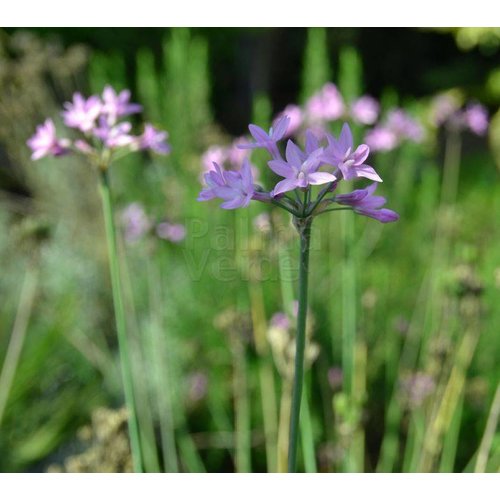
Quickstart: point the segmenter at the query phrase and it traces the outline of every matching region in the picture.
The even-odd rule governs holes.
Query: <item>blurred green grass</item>
[[[386,226],[348,214],[323,216],[315,223],[311,256],[311,310],[314,317],[313,338],[321,349],[308,374],[301,468],[312,471],[460,471],[473,468],[499,379],[500,271],[500,189],[492,151],[498,151],[499,135],[491,133],[492,148],[465,136],[456,204],[445,208],[440,201],[444,137],[420,146],[404,143],[395,154],[377,154],[373,161],[385,181],[380,190],[402,217],[397,224]],[[146,119],[169,131],[173,154],[164,159],[135,155],[114,166],[111,175],[117,207],[140,201],[150,216],[186,225],[187,239],[177,246],[150,235],[135,245],[119,242],[126,301],[145,462],[148,471],[275,471],[278,414],[264,404],[274,397],[282,406],[287,382],[273,360],[269,339],[258,348],[258,335],[265,337],[272,314],[290,309],[296,283],[283,276],[283,269],[296,270],[297,241],[286,217],[271,210],[273,229],[267,236],[256,232],[252,220],[264,209],[255,205],[237,213],[220,210],[215,204],[196,203],[201,169],[200,156],[209,145],[230,140],[212,120],[207,44],[202,35],[176,28],[163,40],[161,65],[147,49],[138,53],[134,85]],[[0,363],[8,352],[16,315],[27,315],[24,340],[11,386],[0,384],[0,391],[8,391],[5,412],[0,421],[0,471],[44,470],[52,463],[61,463],[78,449],[77,429],[90,421],[91,412],[102,406],[120,408],[122,401],[103,228],[94,173],[80,159],[47,159],[31,164],[24,142],[42,116],[55,116],[58,105],[48,81],[56,80],[61,88],[100,92],[106,82],[123,89],[131,84],[119,54],[95,52],[85,64],[80,58],[65,75],[43,67],[39,79],[24,80],[22,86],[0,88],[4,114],[18,118],[21,125],[1,140],[29,195],[2,193],[0,220],[1,289],[0,328]],[[353,47],[345,46],[336,69],[322,56],[304,65],[303,100],[333,76],[346,96],[355,97],[363,91],[362,62]],[[427,373],[436,380],[436,388],[421,406],[408,407],[400,387],[406,376]],[[261,94],[254,100],[254,122],[265,126],[271,118],[269,97]],[[335,365],[353,373],[342,389],[331,389],[327,370]],[[310,30],[306,54],[326,54],[324,31]],[[29,273],[36,273],[33,306],[23,312],[23,281]],[[486,469],[496,471],[500,465],[500,435],[494,434]],[[27,55],[41,50],[38,40],[23,40],[25,68],[34,63]],[[426,99],[402,103],[424,118]],[[25,109],[10,111],[5,107],[18,95],[24,96]],[[200,375],[207,385],[199,398],[193,392],[193,380]],[[389,90],[382,101],[397,104],[400,96]],[[436,259],[436,230],[446,249]],[[463,345],[470,346],[470,361],[459,352]],[[443,417],[443,400],[451,413]]]

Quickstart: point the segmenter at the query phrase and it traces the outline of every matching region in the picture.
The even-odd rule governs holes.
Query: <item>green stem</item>
[[[314,211],[316,208],[333,186],[334,182],[330,182],[326,187],[321,190],[316,200],[312,203],[311,207],[307,206],[307,211],[308,215],[313,215]]]
[[[304,366],[304,357],[306,334],[307,301],[308,295],[308,271],[310,242],[312,218],[295,219],[300,238],[299,290],[299,303],[297,321],[295,364],[291,412],[288,463],[288,472],[296,472],[297,449],[299,428],[300,409],[302,393]]]
[[[122,293],[116,241],[116,232],[113,219],[112,203],[108,173],[106,169],[101,169],[100,174],[100,182],[99,187],[102,200],[109,257],[109,261],[115,317],[123,382],[126,406],[129,414],[128,418],[130,442],[134,469],[135,473],[143,470],[138,424],[134,400],[133,381],[126,328],[124,304]]]
[[[458,189],[460,170],[461,146],[461,140],[460,131],[453,129],[447,131],[442,185],[441,190],[441,204],[448,205],[453,205],[456,200]]]

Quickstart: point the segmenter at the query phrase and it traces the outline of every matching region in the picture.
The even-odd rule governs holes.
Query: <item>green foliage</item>
[[[327,30],[324,28],[308,28],[307,42],[305,48],[302,78],[302,89],[300,101],[303,103],[324,84],[331,80],[332,75],[332,71],[330,66],[327,39]]]

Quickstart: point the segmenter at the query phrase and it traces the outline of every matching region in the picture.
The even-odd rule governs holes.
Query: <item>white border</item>
[[[143,27],[182,26],[201,27],[237,26],[244,27],[273,27],[334,26],[383,27],[392,26],[415,27],[485,26],[498,25],[500,20],[492,0],[476,0],[472,3],[447,0],[421,0],[409,3],[398,0],[309,0],[305,2],[276,0],[133,0],[83,0],[79,2],[64,0],[29,0],[11,1],[5,0],[2,4],[2,22],[3,26],[18,27],[22,26],[121,27],[134,26]]]
[[[36,498],[40,500],[87,500],[91,498],[100,499],[145,499],[152,500],[157,498],[219,500],[244,500],[269,499],[290,500],[329,499],[414,500],[448,498],[455,500],[478,498],[495,498],[500,486],[500,474],[297,474],[291,475],[281,474],[145,474],[141,475],[125,474],[6,474],[1,476],[2,498]]]

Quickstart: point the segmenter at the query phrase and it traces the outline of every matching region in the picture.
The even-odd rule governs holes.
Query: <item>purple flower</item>
[[[279,114],[277,120],[278,120],[284,116],[288,116],[290,120],[286,133],[284,137],[285,139],[295,134],[299,129],[302,124],[304,118],[302,109],[298,106],[294,104],[291,104],[286,106],[282,113]]]
[[[286,133],[291,119],[287,116],[283,116],[270,128],[269,133],[266,132],[261,128],[253,124],[249,125],[249,130],[252,136],[255,140],[255,143],[241,144],[237,146],[241,149],[248,149],[263,148],[267,149],[274,158],[281,158],[276,143],[282,139]]]
[[[477,135],[482,136],[487,132],[488,128],[488,113],[485,107],[480,104],[469,104],[465,110],[463,115],[465,124],[471,131]]]
[[[348,124],[344,123],[341,133],[338,140],[330,134],[327,134],[328,144],[322,159],[327,163],[331,164],[340,169],[344,178],[348,180],[359,177],[364,177],[378,182],[382,182],[382,180],[372,167],[364,163],[368,156],[370,149],[366,144],[362,144],[354,150],[352,133]]]
[[[291,327],[291,323],[289,318],[288,315],[283,312],[277,312],[272,316],[270,320],[270,324],[271,328],[274,328],[287,331]]]
[[[389,112],[387,117],[386,126],[396,134],[399,138],[408,139],[414,142],[420,142],[423,138],[423,130],[422,126],[402,109],[396,108]]]
[[[359,123],[366,125],[371,125],[375,123],[378,117],[380,110],[379,104],[377,100],[370,96],[363,96],[358,99],[352,103],[351,108],[351,115],[354,120]]]
[[[93,135],[101,140],[107,148],[117,148],[130,145],[135,142],[136,138],[129,134],[132,127],[129,122],[123,122],[113,126],[110,126],[108,122],[101,116],[100,125],[93,130]]]
[[[179,243],[185,239],[186,235],[186,229],[184,225],[180,224],[174,224],[167,222],[163,222],[158,224],[156,228],[156,232],[159,238],[167,240],[173,243]]]
[[[86,99],[78,92],[73,95],[73,102],[66,102],[64,106],[66,110],[62,112],[65,124],[69,127],[78,129],[84,132],[89,132],[95,127],[96,121],[102,110],[102,103],[98,96],[92,96]]]
[[[451,119],[457,119],[458,115],[458,111],[460,107],[460,103],[456,97],[450,94],[442,94],[437,96],[433,99],[431,113],[432,117],[431,118],[434,124],[437,126],[441,125]]]
[[[195,403],[203,399],[206,395],[208,391],[208,379],[206,375],[199,371],[191,374],[188,379],[188,399],[191,403]]]
[[[56,136],[56,131],[54,123],[51,119],[47,119],[42,125],[37,126],[35,134],[27,141],[27,145],[31,148],[33,152],[31,158],[33,160],[37,160],[48,155],[59,156],[68,152],[68,148],[70,144],[69,140],[65,139],[58,139]]]
[[[139,137],[138,142],[140,149],[150,149],[155,152],[159,154],[166,154],[170,153],[170,146],[166,141],[168,137],[168,133],[165,131],[161,131],[157,129],[152,125],[146,122],[143,134]]]
[[[217,145],[211,147],[204,152],[201,158],[201,161],[203,169],[203,173],[206,173],[214,169],[214,163],[219,165],[223,165],[227,159],[228,154],[226,148]]]
[[[299,147],[289,140],[286,149],[286,161],[280,159],[270,160],[268,163],[269,167],[277,174],[285,178],[276,185],[272,192],[274,197],[285,192],[291,191],[297,188],[306,188],[310,185],[319,185],[335,181],[336,177],[330,173],[317,171],[322,162],[323,148],[319,148],[313,151],[308,154],[301,151]]]
[[[137,242],[150,228],[151,224],[141,204],[137,203],[132,203],[124,209],[121,215],[121,220],[125,230],[125,240],[129,243]]]
[[[400,383],[400,388],[410,407],[415,408],[420,407],[429,396],[435,391],[436,385],[435,379],[431,375],[421,372],[416,372],[416,373],[403,377]]]
[[[247,159],[243,164],[241,171],[223,171],[219,165],[214,163],[215,170],[206,173],[204,177],[207,187],[199,193],[198,201],[207,201],[216,198],[220,198],[226,200],[221,204],[221,208],[232,209],[248,206],[255,193],[255,190],[251,168]]]
[[[332,83],[326,83],[320,91],[311,97],[306,104],[307,114],[312,121],[331,121],[337,119],[343,115],[345,109],[342,97],[336,86]]]
[[[343,372],[341,368],[336,366],[330,368],[327,373],[327,376],[330,387],[335,391],[339,390],[342,388],[343,380]]]
[[[86,155],[89,155],[95,153],[95,149],[86,141],[82,139],[78,139],[74,141],[74,145],[75,149]]]
[[[377,186],[377,183],[373,183],[366,188],[354,191],[350,193],[335,196],[335,201],[340,204],[352,206],[356,213],[370,217],[385,223],[395,221],[399,219],[399,215],[392,210],[381,208],[386,202],[385,198],[381,196],[374,196],[373,194]]]
[[[240,169],[245,159],[248,158],[248,151],[239,147],[242,145],[247,145],[247,140],[243,137],[235,139],[231,145],[225,152],[226,153],[228,162],[230,163],[232,168],[236,169]]]
[[[107,85],[104,89],[102,96],[103,99],[102,112],[107,115],[109,125],[115,124],[117,119],[124,116],[140,112],[143,108],[139,104],[129,103],[131,94],[129,90],[124,90],[117,94],[115,90],[111,86]]]
[[[367,145],[374,151],[390,151],[394,149],[398,144],[398,139],[395,133],[391,130],[385,126],[379,125],[368,132],[365,136],[364,140]]]

